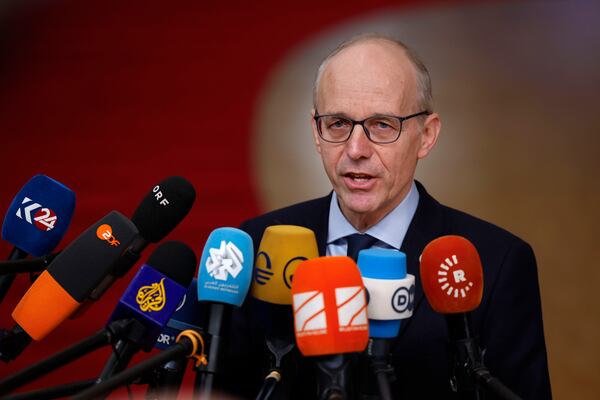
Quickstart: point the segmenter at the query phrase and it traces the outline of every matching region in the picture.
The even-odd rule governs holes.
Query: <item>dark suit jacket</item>
[[[420,198],[417,210],[408,230],[401,249],[407,256],[407,272],[416,276],[415,308],[413,316],[404,322],[392,348],[392,361],[398,378],[393,384],[394,397],[400,399],[426,398],[437,399],[454,397],[449,387],[448,358],[447,352],[448,336],[445,317],[433,311],[424,296],[419,277],[419,257],[426,245],[435,238],[450,234],[463,236],[474,244],[480,255],[484,272],[484,289],[481,305],[472,314],[473,329],[480,339],[481,347],[485,349],[484,362],[493,374],[524,399],[551,399],[536,263],[532,249],[527,243],[508,232],[491,224],[440,204],[427,193],[421,184],[417,182]],[[250,298],[234,315],[229,361],[229,377],[225,377],[225,386],[246,397],[254,398],[261,384],[267,357],[264,342],[264,321],[270,319],[273,325],[288,323],[264,311],[259,301]],[[315,232],[320,255],[325,255],[331,194],[324,197],[277,210],[245,222],[242,227],[253,239],[256,252],[265,228],[271,225],[286,224],[305,226]],[[305,399],[313,396],[312,364],[296,352],[288,357],[281,398],[294,398]]]

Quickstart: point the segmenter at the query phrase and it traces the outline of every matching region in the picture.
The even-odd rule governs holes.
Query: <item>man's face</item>
[[[349,221],[359,230],[363,231],[375,224],[401,202],[410,189],[418,159],[426,156],[435,141],[439,127],[439,120],[435,114],[428,117],[424,125],[422,116],[404,121],[399,139],[395,142],[387,144],[374,144],[367,138],[361,126],[356,125],[348,141],[340,144],[328,143],[319,137],[316,125],[313,120],[313,135],[327,174],[338,197],[341,210]],[[391,43],[377,41],[358,44],[344,50],[331,59],[322,75],[317,94],[317,111],[319,115],[339,114],[357,121],[378,114],[405,116],[424,110],[418,109],[414,68],[400,48]],[[437,128],[432,138],[431,129],[425,127],[431,124],[430,118]]]

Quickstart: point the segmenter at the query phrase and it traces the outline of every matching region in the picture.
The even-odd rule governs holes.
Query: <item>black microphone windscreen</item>
[[[153,187],[153,188],[142,201],[134,213],[132,220],[139,230],[142,237],[148,241],[155,243],[161,240],[174,229],[177,224],[188,214],[195,200],[196,195],[195,190],[189,181],[179,176],[174,176],[165,179]]]
[[[179,241],[170,241],[164,243],[157,247],[148,259],[146,264],[154,268],[168,277],[185,287],[188,287],[196,271],[197,260],[195,254],[189,246]]]

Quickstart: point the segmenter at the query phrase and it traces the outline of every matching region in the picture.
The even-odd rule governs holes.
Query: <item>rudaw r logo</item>
[[[459,261],[457,255],[452,255],[451,257],[445,258],[444,262],[441,263],[437,274],[439,276],[438,280],[441,290],[445,292],[448,296],[459,297],[466,298],[468,292],[473,287],[474,283],[468,280],[464,269],[459,268]]]
[[[223,281],[227,281],[229,276],[235,279],[243,269],[243,265],[244,259],[242,251],[231,241],[227,242],[223,240],[219,248],[209,248],[209,257],[208,257],[205,265],[207,271],[210,276],[217,280]]]

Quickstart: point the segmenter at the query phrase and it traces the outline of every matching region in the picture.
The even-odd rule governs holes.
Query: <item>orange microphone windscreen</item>
[[[460,236],[449,235],[438,238],[430,242],[423,251],[420,262],[420,273],[423,289],[428,300],[434,311],[443,314],[449,314],[470,312],[478,307],[481,301],[483,289],[483,273],[479,255],[473,244],[468,240]]]
[[[345,256],[321,257],[304,261],[297,267],[292,284],[292,294],[296,342],[301,353],[306,356],[313,356],[363,351],[367,345],[369,333],[368,328],[367,307],[364,287],[358,267],[353,260]]]
[[[17,323],[35,340],[41,340],[72,314],[81,305],[76,300],[72,298],[66,290],[52,277],[48,271],[44,271],[36,280],[26,293],[13,311],[12,316]]]

